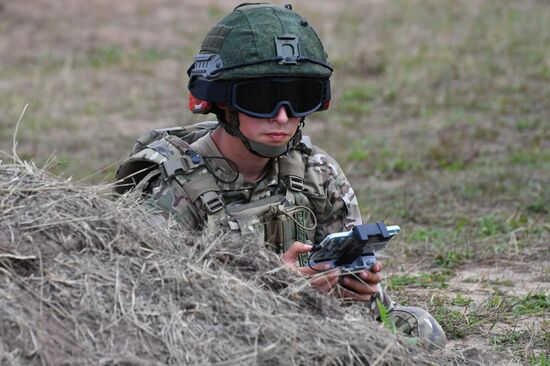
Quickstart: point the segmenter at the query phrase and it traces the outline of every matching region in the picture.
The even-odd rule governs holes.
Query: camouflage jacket
[[[190,145],[183,144],[181,139],[166,134],[129,158],[127,162],[139,157],[156,163],[137,185],[162,212],[165,217],[171,217],[191,229],[212,228],[212,220],[216,228],[223,227],[236,231],[258,233],[279,252],[296,240],[317,243],[330,233],[350,229],[362,221],[354,192],[337,162],[322,150],[308,143],[307,137],[297,147],[292,149],[283,157],[271,159],[264,175],[258,181],[248,182],[226,162],[208,132]],[[208,185],[221,199],[223,209],[213,213],[212,206],[204,203],[214,202],[214,194],[207,200],[197,198],[206,195],[195,190],[200,186],[204,191]],[[172,168],[172,162],[183,161],[182,155],[189,160],[189,155],[192,161],[202,161],[194,167]],[[125,178],[117,172],[117,179]],[[128,170],[123,174],[128,175]]]

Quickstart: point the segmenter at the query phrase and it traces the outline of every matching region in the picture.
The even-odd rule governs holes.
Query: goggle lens
[[[261,118],[270,118],[275,116],[282,105],[286,105],[287,113],[292,117],[301,117],[312,113],[319,109],[326,100],[327,96],[328,81],[301,79],[277,80],[255,80],[236,83],[233,87],[232,103],[235,108],[245,114]]]

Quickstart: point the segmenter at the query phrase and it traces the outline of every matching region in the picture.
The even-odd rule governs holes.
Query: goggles
[[[328,81],[324,80],[296,79],[269,79],[265,80],[254,80],[238,82],[233,84],[232,88],[230,105],[237,110],[247,115],[258,118],[271,118],[275,116],[283,105],[290,117],[304,117],[318,110],[323,109],[323,105],[330,100],[330,94]]]
[[[289,117],[304,117],[316,111],[328,109],[330,101],[330,84],[329,80],[293,78],[272,78],[270,79],[257,79],[234,82],[224,82],[218,83],[196,79],[190,83],[190,90],[195,99],[217,103],[223,103],[240,112],[256,118],[270,118],[275,117],[282,106],[284,106]]]

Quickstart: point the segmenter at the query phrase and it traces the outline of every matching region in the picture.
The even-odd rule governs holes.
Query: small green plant
[[[532,121],[528,119],[519,119],[515,122],[515,126],[518,131],[526,131],[535,129],[538,127],[536,121]]]
[[[376,299],[376,304],[379,311],[381,320],[385,327],[389,330],[394,333],[396,332],[396,328],[395,324],[391,318],[389,316],[389,312],[385,307],[383,303],[378,299]]]
[[[527,210],[534,213],[545,214],[546,214],[550,213],[550,202],[546,199],[544,197],[540,197],[527,204]]]
[[[529,339],[529,331],[510,331],[508,332],[494,335],[492,339],[492,344],[496,346],[514,348],[515,352],[520,347],[522,343],[524,343],[526,339]]]
[[[480,234],[486,237],[490,237],[507,232],[506,224],[500,217],[494,214],[490,214],[485,216],[484,216],[479,219],[479,230]]]
[[[435,264],[442,267],[451,268],[455,268],[464,263],[464,256],[461,254],[451,249],[437,255],[434,261]]]
[[[550,296],[542,291],[537,292],[530,292],[516,304],[513,308],[514,313],[519,315],[528,314],[534,314],[541,313],[545,311],[550,311]]]
[[[426,227],[428,228],[419,228],[414,230],[410,235],[408,239],[416,242],[427,242],[442,241],[449,237],[446,232],[440,229],[436,228]]]
[[[455,310],[443,305],[434,308],[431,311],[435,318],[444,330],[447,335],[450,339],[457,338],[463,338],[469,335],[471,327],[466,316],[462,312]]]
[[[421,167],[421,163],[410,160],[401,158],[393,159],[378,162],[376,166],[376,170],[382,173],[403,173],[411,171],[417,171]]]
[[[544,353],[542,353],[537,357],[533,357],[532,360],[531,365],[538,366],[550,366],[550,363],[547,357]]]
[[[453,300],[452,299],[452,304],[455,305],[463,306],[467,306],[471,304],[473,300],[471,298],[463,296],[462,294],[457,294]]]
[[[354,147],[350,152],[348,155],[348,160],[353,161],[364,161],[368,159],[370,154],[368,150],[363,147]]]

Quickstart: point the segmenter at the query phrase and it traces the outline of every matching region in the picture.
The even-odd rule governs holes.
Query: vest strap
[[[211,192],[213,193],[219,191],[219,188],[213,176],[209,173],[205,173],[200,175],[194,174],[190,177],[189,181],[183,184],[182,187],[190,199],[190,200],[194,202],[200,197],[205,195],[206,193]],[[212,201],[212,194],[205,198],[207,202]]]
[[[208,191],[201,195],[200,198],[208,214],[213,214],[223,209],[225,205],[223,200],[218,193],[212,191]]]
[[[174,179],[179,183],[186,194],[193,203],[200,198],[201,203],[207,214],[206,223],[209,232],[214,233],[218,232],[220,227],[220,222],[224,215],[223,211],[225,204],[223,199],[220,193],[220,189],[212,173],[206,169],[204,162],[200,154],[191,149],[189,144],[176,136],[165,133],[164,138],[179,149],[182,154],[178,160],[167,160],[161,164],[161,171],[165,179]]]
[[[305,165],[300,159],[296,157],[292,158],[286,156],[279,158],[278,168],[279,166],[279,177],[285,181],[287,188],[293,191],[300,192],[304,189],[304,183]]]

